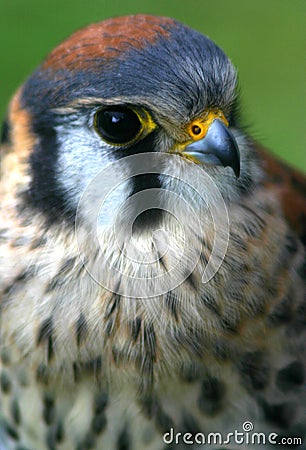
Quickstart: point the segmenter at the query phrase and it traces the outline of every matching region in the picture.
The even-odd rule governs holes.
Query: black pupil
[[[98,131],[105,140],[117,144],[123,144],[127,143],[135,138],[139,132],[141,127],[141,124],[136,113],[130,109],[121,107],[113,107],[111,108],[102,110],[97,112],[96,119],[96,127]]]
[[[201,128],[198,126],[196,125],[192,127],[192,130],[193,134],[197,135],[201,133]]]

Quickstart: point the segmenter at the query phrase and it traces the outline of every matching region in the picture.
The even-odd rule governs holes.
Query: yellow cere
[[[201,116],[188,123],[185,129],[190,137],[191,138],[184,142],[178,142],[170,149],[170,153],[178,154],[183,158],[198,164],[198,160],[194,156],[184,153],[185,147],[193,142],[204,138],[210,126],[215,119],[220,119],[227,127],[229,124],[222,111],[215,109],[213,110],[208,110]]]
[[[187,125],[187,132],[193,141],[203,139],[205,136],[210,126],[215,119],[218,119],[224,122],[226,126],[228,126],[228,122],[221,110],[208,110],[203,116],[196,119],[191,122]]]

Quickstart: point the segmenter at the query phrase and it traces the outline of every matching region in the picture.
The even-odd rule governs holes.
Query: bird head
[[[136,15],[110,19],[87,27],[75,33],[55,49],[21,87],[12,103],[9,121],[16,147],[28,149],[25,160],[28,177],[25,188],[28,204],[41,211],[51,221],[74,220],[81,197],[93,179],[102,171],[105,175],[99,179],[100,187],[107,174],[114,180],[122,174],[127,174],[120,186],[113,189],[108,198],[108,211],[103,218],[107,225],[119,205],[133,194],[146,189],[171,189],[180,195],[184,185],[178,181],[183,172],[193,179],[198,177],[199,170],[212,180],[225,199],[229,200],[247,186],[250,180],[248,167],[250,159],[244,137],[237,127],[236,109],[237,77],[233,65],[221,49],[205,36],[172,19],[145,15]],[[147,173],[137,171],[134,166],[148,160]],[[151,165],[152,155],[173,156]],[[203,192],[209,197],[210,189],[202,183]],[[142,158],[128,158],[137,155]]]

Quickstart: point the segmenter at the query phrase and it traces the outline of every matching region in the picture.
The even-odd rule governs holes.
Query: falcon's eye
[[[113,106],[114,107],[105,108],[98,111],[95,116],[94,125],[97,131],[105,141],[114,144],[127,144],[134,140],[140,133],[142,126],[140,119],[136,112],[127,107]]]

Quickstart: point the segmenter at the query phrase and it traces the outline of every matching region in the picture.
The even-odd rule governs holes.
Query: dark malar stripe
[[[7,118],[6,120],[4,120],[2,124],[1,135],[0,141],[2,145],[3,144],[10,143],[10,126]]]
[[[130,179],[131,191],[129,198],[131,198],[136,194],[142,192],[142,195],[135,197],[135,213],[137,208],[143,211],[138,215],[135,214],[135,220],[133,224],[133,231],[141,230],[145,228],[154,226],[160,222],[163,216],[163,210],[159,208],[153,207],[152,200],[152,193],[149,191],[152,189],[162,189],[161,183],[159,178],[159,174],[153,173],[148,173],[135,176]],[[156,204],[155,201],[156,196],[154,199],[154,204]],[[146,189],[148,192],[146,193]]]

